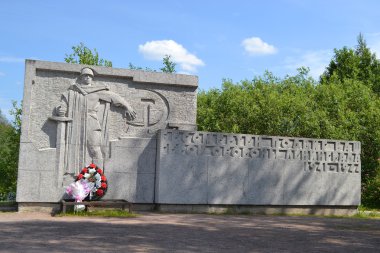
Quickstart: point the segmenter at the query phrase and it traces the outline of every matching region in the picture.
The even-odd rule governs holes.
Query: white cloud
[[[22,63],[26,60],[24,58],[10,57],[4,56],[0,56],[0,62],[9,63]]]
[[[277,48],[263,41],[261,38],[257,37],[250,37],[252,38],[247,38],[242,41],[242,45],[247,53],[250,55],[254,56],[255,55],[261,55],[274,54],[278,52]]]
[[[320,75],[324,72],[331,59],[333,54],[333,50],[320,50],[316,51],[310,51],[302,53],[299,55],[291,57],[288,57],[285,61],[285,68],[292,70],[296,70],[298,68],[304,66],[304,67],[308,67],[310,68],[310,72],[309,73],[313,78],[318,79]]]
[[[186,48],[176,42],[172,40],[161,40],[157,41],[151,41],[139,46],[139,52],[143,54],[144,57],[150,60],[157,60],[161,61],[165,55],[171,55],[173,62],[178,63],[182,71],[189,72],[196,72],[197,68],[205,65],[203,61],[193,54],[189,53]]]

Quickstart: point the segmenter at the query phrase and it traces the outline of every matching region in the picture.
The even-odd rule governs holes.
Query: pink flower
[[[71,186],[69,186],[66,188],[66,192],[68,195],[72,195],[73,190],[72,190]]]

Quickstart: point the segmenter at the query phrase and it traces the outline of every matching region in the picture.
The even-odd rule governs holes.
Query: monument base
[[[331,215],[338,216],[351,216],[357,214],[358,210],[357,206],[280,206],[238,205],[189,205],[167,204],[161,204],[156,206],[156,210],[161,212],[178,213],[188,213],[231,214],[263,214],[268,215],[283,214],[288,215],[292,214],[301,215],[318,215],[327,216]]]
[[[18,211],[21,212],[36,212],[49,213],[53,214],[57,213],[61,211],[61,205],[60,203],[56,203],[36,202],[18,202]]]
[[[20,212],[38,212],[56,214],[61,212],[61,203],[53,203],[31,202],[18,202],[18,208],[16,207],[12,209],[12,211],[16,211],[17,210]],[[133,207],[133,211],[153,211],[157,209],[155,205],[153,204],[135,204],[134,202]],[[101,208],[97,207],[98,208],[92,208],[93,210],[98,209],[105,209],[106,207],[105,208]]]
[[[279,214],[286,215],[318,215],[327,216],[331,215],[338,216],[351,216],[358,213],[358,206],[272,206],[250,205],[196,205],[174,204],[143,204],[133,203],[133,211],[138,212],[155,211],[167,213],[193,213],[216,214],[254,214],[275,215]],[[61,203],[36,203],[18,202],[18,212],[39,212],[52,213],[52,214],[61,212]]]

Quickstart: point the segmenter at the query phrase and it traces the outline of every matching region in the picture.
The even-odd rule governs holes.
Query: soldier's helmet
[[[94,77],[94,75],[93,70],[87,67],[86,67],[82,69],[81,72],[80,76],[86,75],[90,75],[90,76]]]

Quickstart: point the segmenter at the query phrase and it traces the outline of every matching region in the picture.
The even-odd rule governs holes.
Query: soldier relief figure
[[[121,96],[111,91],[107,85],[101,84],[93,85],[94,71],[87,67],[82,69],[80,75],[75,84],[71,85],[67,91],[62,95],[60,104],[56,109],[56,113],[58,117],[67,118],[67,122],[65,138],[65,174],[74,174],[81,168],[90,162],[102,167],[104,166],[104,155],[102,150],[107,144],[107,118],[110,105],[124,108],[126,117],[130,120],[136,119],[136,113],[130,104]]]

